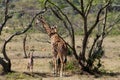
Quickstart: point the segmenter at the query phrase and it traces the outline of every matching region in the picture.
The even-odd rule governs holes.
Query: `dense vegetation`
[[[34,14],[38,12],[39,10],[43,9],[43,6],[44,0],[10,0],[9,10],[9,14],[13,15],[13,18],[9,21],[8,22],[6,26],[7,27],[9,27],[13,29],[11,32],[15,30],[16,29],[21,28],[21,29],[26,27],[26,26],[30,21],[30,20]],[[73,24],[75,30],[75,34],[78,35],[82,35],[83,33],[83,29],[82,29],[83,24],[80,18],[78,18],[79,16],[80,15],[76,13],[78,12],[74,12],[74,8],[73,10],[68,4],[67,5],[65,1],[60,1],[60,2],[55,0],[51,0],[54,1],[56,5],[60,6],[60,7],[63,11],[64,12],[68,15],[71,20],[71,21]],[[55,15],[51,12],[46,13],[48,12],[45,13],[47,19],[49,22],[49,24],[53,25],[57,24],[59,27],[59,33],[62,34],[65,32],[67,32],[63,30],[65,29],[62,29],[62,25],[63,26],[61,22],[56,22],[56,20],[59,20],[54,16]],[[95,13],[97,12],[97,8],[101,7],[100,6],[100,3],[102,3],[102,1],[97,0],[94,2],[94,6],[95,6],[91,11],[90,17],[91,17],[95,16],[94,12]],[[0,13],[1,13],[0,17],[0,21],[1,23],[4,17],[2,16],[4,13],[3,11],[5,7],[4,4],[4,0],[0,0]],[[119,11],[113,10],[112,10],[109,15],[109,23],[110,23],[116,18],[113,18],[113,16],[119,14]],[[111,35],[118,35],[120,34],[120,30],[119,25],[118,23],[113,30],[113,31],[110,32]],[[78,0],[73,0],[73,2],[78,8],[80,4]],[[114,0],[113,4],[111,5],[120,5],[119,0]],[[89,23],[91,26],[91,22],[95,19],[93,18],[89,18],[90,23]],[[120,9],[120,6],[117,7]],[[86,3],[87,5],[87,0]],[[49,16],[50,15],[52,16]]]

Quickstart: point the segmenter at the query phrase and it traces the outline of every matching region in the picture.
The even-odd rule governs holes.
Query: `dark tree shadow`
[[[47,58],[49,58],[47,59],[54,57],[52,56],[33,56],[33,58],[42,58],[40,59],[44,58],[42,59]]]
[[[89,73],[85,71],[77,71],[72,73],[73,75],[77,74],[75,75],[88,75],[91,76],[89,75],[96,77],[94,78],[99,78],[105,76],[115,77],[120,76],[120,72],[99,72],[101,71],[97,72]]]
[[[99,78],[105,76],[109,76],[113,77],[120,76],[120,72],[109,72],[111,73],[105,72],[99,72],[101,73],[97,73],[95,74],[95,78]]]
[[[40,77],[46,78],[55,77],[59,77],[59,75],[56,76],[52,73],[45,73],[35,72],[31,73],[27,72],[24,72],[25,75],[27,75],[31,76],[35,78]],[[65,74],[64,77],[68,77],[72,76],[72,74]]]

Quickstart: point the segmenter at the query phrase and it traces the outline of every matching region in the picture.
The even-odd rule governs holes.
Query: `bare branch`
[[[109,34],[113,28],[113,26],[114,26],[120,22],[120,20],[119,16],[120,16],[119,14],[117,18],[119,19],[114,20],[116,21],[112,23],[106,28],[105,32],[106,31],[105,36],[106,38],[107,34]]]
[[[84,14],[81,12],[83,11],[81,11],[73,4],[68,0],[65,0],[69,3],[68,4],[72,6],[74,10],[75,10],[83,17]]]
[[[96,38],[94,40],[90,50],[89,53],[88,57],[91,58],[91,54],[95,45],[97,41],[100,37],[102,35],[96,35]]]
[[[93,0],[90,0],[88,3],[88,4],[85,11],[85,16],[89,16],[88,15],[92,6],[92,4]]]
[[[83,0],[81,0],[81,6],[82,14],[85,15],[84,12],[84,4]]]
[[[96,35],[96,38],[95,38],[91,48],[89,52],[89,59],[91,56],[91,54],[93,50],[93,48],[97,41],[100,37],[102,38],[101,41],[100,46],[102,46],[103,40],[105,37],[105,31],[107,19],[107,8],[105,6],[104,14],[105,12],[104,16],[103,25],[103,30],[101,31],[104,31],[100,34]]]
[[[111,0],[109,0],[106,5],[101,8],[98,12],[97,15],[96,20],[92,27],[89,29],[88,34],[90,34],[99,22],[100,16],[100,15],[105,8],[108,7],[109,3],[110,5]]]
[[[6,46],[9,41],[11,41],[12,38],[18,35],[24,34],[26,32],[32,27],[33,22],[37,16],[45,12],[46,11],[41,11],[35,15],[26,29],[20,32],[21,31],[16,32],[12,35],[6,40],[5,40],[2,50],[2,54],[3,52],[4,57],[7,61],[11,61],[10,60],[7,55],[6,52]]]
[[[8,14],[8,6],[9,0],[5,0],[5,9],[4,16],[4,20],[2,24],[1,26],[0,24],[0,36],[2,31],[2,30],[8,20],[8,19],[12,18],[12,14],[11,16],[9,15]]]
[[[63,20],[62,15],[61,17],[61,13],[60,15],[59,12],[55,10],[54,11],[55,7],[53,10],[52,6],[51,9],[55,16],[61,20]]]

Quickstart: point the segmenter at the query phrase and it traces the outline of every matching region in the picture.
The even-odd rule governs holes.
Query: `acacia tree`
[[[2,52],[4,57],[4,59],[0,57],[0,64],[2,65],[5,72],[11,72],[11,62],[9,58],[6,54],[5,45],[6,47],[7,42],[8,41],[6,41],[3,46]],[[5,0],[4,3],[5,5],[4,18],[3,22],[0,26],[0,35],[1,35],[3,28],[9,19],[13,17],[9,15],[8,12],[8,5],[9,7],[8,3],[9,5],[9,0]],[[9,68],[8,69],[8,67],[9,67]]]
[[[57,18],[62,21],[65,27],[68,31],[71,39],[71,46],[69,43],[65,43],[69,45],[67,46],[70,47],[76,59],[82,68],[82,70],[89,72],[98,71],[98,70],[101,66],[101,60],[100,60],[104,53],[103,44],[103,42],[108,33],[110,32],[113,26],[114,25],[120,21],[120,19],[116,20],[113,24],[106,25],[107,21],[107,17],[108,12],[107,9],[111,3],[111,0],[108,0],[102,1],[102,3],[95,14],[96,14],[94,22],[92,22],[92,25],[89,25],[89,23],[90,23],[88,18],[91,13],[92,9],[96,6],[94,4],[96,0],[87,0],[89,1],[84,0],[80,0],[79,5],[76,6],[72,1],[68,0],[66,0],[64,1],[67,6],[68,4],[70,8],[71,6],[75,12],[80,15],[83,22],[83,33],[84,33],[81,47],[81,50],[78,54],[75,47],[75,37],[74,28],[72,23],[68,16],[61,8],[58,4],[53,1],[49,0],[46,0],[44,4],[44,8],[46,9],[50,9]],[[97,27],[98,29],[98,30],[94,37],[92,45],[87,48],[88,46],[89,39],[90,39],[93,32]],[[94,64],[97,59],[97,63],[96,65]]]
[[[29,30],[31,28],[34,21],[36,17],[40,14],[44,13],[44,11],[41,11],[35,15],[29,24],[28,27],[21,31],[17,31],[13,34],[6,40],[5,41],[3,45],[2,52],[4,56],[4,60],[3,58],[0,58],[1,60],[0,59],[0,64],[3,66],[4,70],[4,72],[11,72],[11,62],[8,56],[7,57],[6,48],[7,44],[16,36],[23,34]],[[5,58],[6,61],[4,61]]]
[[[27,28],[22,29],[24,30],[18,31],[17,31],[11,35],[4,41],[2,49],[3,58],[0,57],[0,64],[2,65],[3,69],[4,72],[7,73],[12,71],[11,68],[11,64],[12,66],[11,61],[7,54],[6,49],[7,44],[16,36],[20,35],[25,33],[31,28],[34,21],[37,16],[45,12],[45,10],[41,10],[43,11],[40,11],[34,15],[31,21],[27,27]],[[0,27],[0,36],[1,34],[1,33],[4,27],[9,19],[13,17],[8,14],[8,10],[9,6],[8,7],[9,0],[5,0],[5,7],[4,18],[3,22]]]

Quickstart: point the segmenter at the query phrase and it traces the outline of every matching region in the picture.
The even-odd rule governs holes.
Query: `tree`
[[[91,13],[93,7],[97,6],[96,3],[98,4],[100,3],[94,2],[97,0],[87,0],[89,1],[84,0],[80,0],[80,5],[78,6],[76,6],[73,2],[69,0],[65,0],[67,6],[68,4],[70,8],[71,6],[75,12],[77,12],[78,15],[80,15],[83,22],[83,33],[84,33],[81,47],[83,48],[81,50],[78,54],[75,47],[75,37],[74,28],[72,23],[67,14],[57,5],[56,5],[54,1],[46,0],[44,4],[45,10],[46,8],[50,9],[57,18],[62,21],[66,29],[68,30],[70,38],[71,38],[71,46],[70,44],[66,42],[72,51],[76,59],[82,68],[83,71],[91,72],[98,71],[98,70],[101,66],[101,60],[100,60],[104,53],[103,44],[103,42],[108,33],[110,32],[113,26],[112,24],[107,25],[108,17],[108,11],[107,9],[110,4],[111,4],[111,0],[109,0],[101,1],[101,5],[97,8],[97,13]],[[90,14],[96,15],[94,21],[90,25],[89,18]],[[88,43],[90,38],[93,33],[95,34],[92,45],[89,46]],[[120,18],[113,23],[114,25],[120,21]],[[94,33],[94,32],[96,28],[98,28],[96,33]],[[96,60],[97,60],[97,64],[94,64]],[[89,48],[86,47],[90,46],[89,47]]]
[[[3,69],[4,72],[7,73],[12,71],[11,68],[11,64],[12,66],[10,58],[7,56],[6,47],[7,45],[14,37],[25,33],[31,28],[34,21],[37,16],[45,12],[45,10],[41,11],[40,11],[34,15],[31,21],[27,27],[27,28],[22,29],[24,30],[18,31],[17,31],[11,35],[4,41],[2,49],[2,53],[4,58],[1,58],[0,56],[0,64],[2,65]],[[9,0],[5,0],[5,9],[4,16],[5,14],[4,19],[2,25],[0,27],[0,36],[1,34],[1,33],[5,25],[8,20],[9,19],[13,17],[9,15],[8,14],[8,6]]]
[[[5,41],[4,45],[3,45],[2,53],[3,53],[4,59],[0,57],[0,64],[3,66],[4,72],[11,72],[11,62],[8,56],[6,55],[6,50],[5,50],[6,44],[7,44],[7,41]],[[0,26],[0,35],[1,35],[2,30],[8,20],[9,19],[13,17],[8,15],[8,3],[9,3],[9,0],[5,0],[5,12],[4,12],[4,19],[2,25]],[[4,60],[5,59],[5,60]]]

